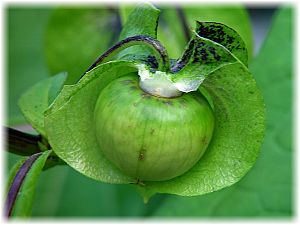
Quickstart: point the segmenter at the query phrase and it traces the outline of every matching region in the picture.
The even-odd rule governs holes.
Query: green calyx
[[[136,183],[143,196],[148,197],[155,193],[167,193],[185,196],[201,195],[227,187],[239,181],[253,166],[258,156],[264,132],[265,113],[263,99],[254,79],[246,67],[248,54],[242,39],[235,31],[223,24],[198,22],[193,36],[179,60],[170,60],[164,48],[156,39],[157,20],[159,12],[153,6],[145,5],[133,11],[122,31],[121,40],[98,58],[76,84],[61,86],[62,78],[43,82],[22,99],[23,112],[48,140],[55,154],[76,170],[90,178],[107,183],[128,184]],[[26,97],[40,92],[40,86],[44,87],[42,116],[30,118]],[[145,21],[144,12],[148,15]],[[54,86],[53,82],[61,82]],[[139,24],[139,17],[143,23]]]

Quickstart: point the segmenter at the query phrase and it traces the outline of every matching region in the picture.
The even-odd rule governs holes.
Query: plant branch
[[[4,142],[6,145],[5,149],[12,153],[24,156],[28,156],[41,152],[40,148],[38,143],[42,141],[42,139],[41,135],[34,135],[22,132],[12,128],[5,127],[6,137]]]
[[[110,25],[111,26],[113,27],[113,33],[111,39],[110,37],[110,42],[108,46],[110,46],[114,44],[117,41],[122,29],[122,25],[120,13],[118,9],[114,7],[110,6],[108,6],[108,10],[113,14],[112,17],[112,21]],[[111,27],[108,28],[111,29]]]
[[[6,146],[5,149],[12,153],[23,156],[30,156],[37,153],[43,152],[46,149],[41,149],[41,145],[40,144],[38,144],[43,142],[42,137],[41,135],[34,135],[26,133],[13,129],[14,128],[5,127],[8,138],[5,139]],[[47,158],[47,160],[43,169],[44,170],[51,168],[54,166],[59,165],[65,165],[67,164],[58,157],[58,156],[53,153]],[[46,147],[49,149],[50,147],[51,146]]]
[[[176,10],[177,14],[179,17],[183,31],[184,31],[184,33],[187,43],[191,38],[190,29],[183,10],[180,6],[176,6]]]
[[[130,47],[134,45],[145,45],[149,46],[153,49],[154,49],[159,63],[159,67],[158,70],[163,71],[169,71],[170,66],[167,52],[163,45],[157,40],[149,36],[142,35],[139,35],[135,36],[129,37],[117,43],[97,58],[96,60],[86,71],[80,78],[80,79],[89,71],[98,65],[98,64],[103,63],[113,56],[115,55],[126,48]]]
[[[28,172],[33,164],[43,153],[41,152],[39,153],[37,153],[31,156],[22,164],[15,177],[10,187],[5,204],[5,216],[8,217],[10,216],[15,202],[21,186]]]

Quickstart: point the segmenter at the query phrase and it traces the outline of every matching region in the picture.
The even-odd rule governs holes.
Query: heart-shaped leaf
[[[21,110],[25,117],[28,121],[38,132],[44,136],[46,135],[44,128],[44,113],[45,111],[55,98],[61,89],[67,77],[67,73],[61,73],[55,76],[44,80],[31,87],[28,91],[23,94],[19,100],[19,106]]]

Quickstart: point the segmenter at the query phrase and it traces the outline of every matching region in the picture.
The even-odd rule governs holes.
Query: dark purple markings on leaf
[[[222,46],[214,45],[211,41],[207,40],[203,40],[200,38],[196,38],[196,43],[191,63],[199,63],[203,65],[206,64],[215,64],[215,63],[219,64],[225,62],[229,62],[234,61],[234,60],[230,53],[225,50]]]
[[[195,46],[196,41],[193,37],[193,39],[191,39],[186,47],[182,56],[175,62],[177,63],[172,64],[171,71],[173,73],[175,73],[179,71],[189,62],[193,55],[194,48]]]
[[[150,55],[146,57],[148,58],[144,60],[146,64],[150,65],[152,67],[150,68],[154,68],[157,69],[159,65],[158,64],[157,60],[154,56]]]
[[[240,44],[238,40],[235,41],[235,38],[234,38],[227,33],[224,32],[224,25],[219,24],[215,23],[208,23],[208,26],[206,25],[207,23],[205,23],[197,22],[198,27],[196,29],[196,33],[200,36],[206,38],[223,45],[225,47],[230,51],[232,51],[234,48],[239,49],[245,49],[241,47],[241,42]],[[233,46],[234,42],[236,42],[237,45]]]
[[[246,46],[243,40],[236,31],[229,27],[225,25],[220,23],[210,22],[201,22],[197,21],[196,33],[200,36],[202,37],[218,43],[225,47],[226,48],[240,60],[246,65],[247,65],[248,55],[247,51]]]
[[[191,73],[197,73],[201,72],[202,75],[207,74],[212,71],[225,64],[230,63],[236,62],[236,58],[229,51],[229,50],[222,45],[211,40],[207,38],[202,37],[197,34],[195,34],[192,40],[188,44],[183,55],[176,63],[176,64],[172,66],[171,70],[173,73],[177,73],[189,65],[193,65],[193,69],[189,69]]]
[[[213,38],[209,36],[211,35],[206,35],[205,39],[203,39],[201,35],[200,37],[195,36],[191,39],[186,48],[181,58],[177,61],[175,65],[172,66],[171,71],[174,73],[178,72],[185,66],[190,63],[199,63],[203,64],[220,63],[228,61],[232,61],[232,57],[229,52],[228,52],[221,46],[214,44],[215,40],[210,40]]]
[[[26,176],[30,170],[35,161],[44,153],[41,152],[39,153],[37,153],[29,157],[22,165],[19,169],[10,187],[5,204],[5,216],[8,217],[11,215],[14,204],[16,200],[18,194]]]

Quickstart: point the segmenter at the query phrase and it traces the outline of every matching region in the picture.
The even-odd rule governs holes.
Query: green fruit
[[[132,74],[117,79],[112,82],[102,90],[98,98],[94,114],[96,136],[100,149],[110,161],[124,173],[131,176],[138,181],[159,181],[171,179],[184,173],[196,164],[204,153],[211,139],[214,125],[213,111],[203,96],[198,92],[185,93],[179,97],[173,98],[164,98],[151,95],[145,92],[140,88],[137,74]]]

